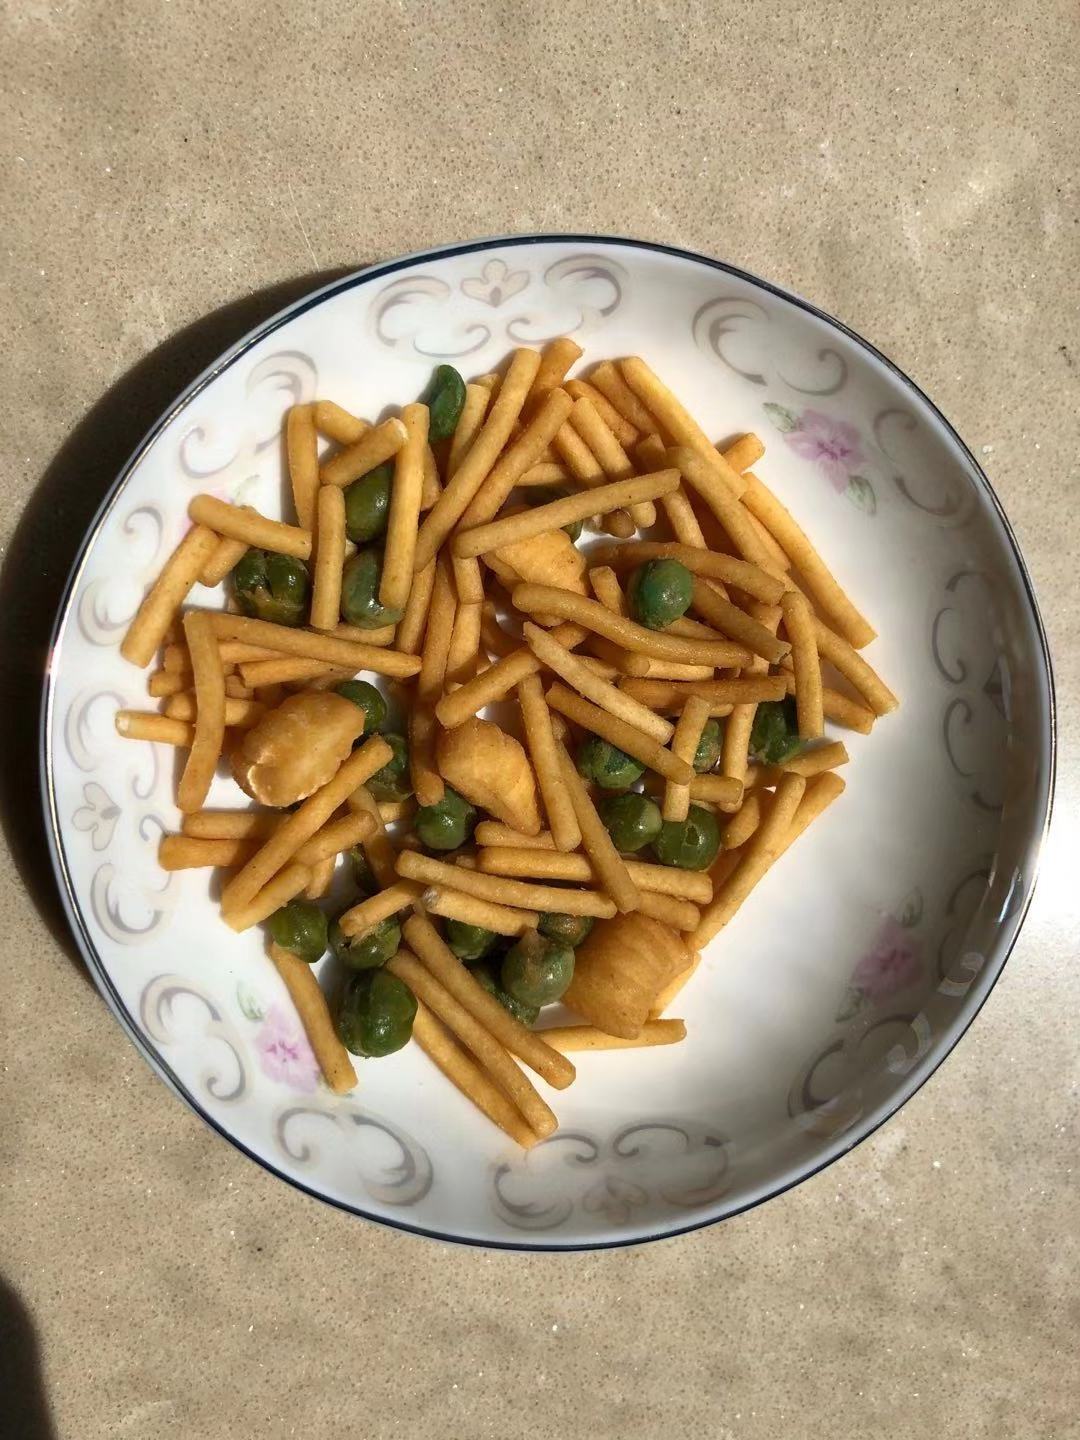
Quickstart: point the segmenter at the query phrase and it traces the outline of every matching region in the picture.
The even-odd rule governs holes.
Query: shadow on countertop
[[[8,1440],[56,1440],[56,1433],[47,1403],[37,1338],[26,1307],[7,1283],[0,1279],[0,1433]]]
[[[241,298],[199,319],[161,344],[114,383],[73,430],[42,475],[21,516],[0,569],[0,655],[4,656],[5,693],[0,715],[0,823],[26,889],[60,947],[88,980],[66,921],[49,856],[39,785],[38,736],[44,672],[57,605],[85,532],[111,484],[152,424],[197,375],[247,332],[313,290],[350,272],[343,267],[304,275]]]

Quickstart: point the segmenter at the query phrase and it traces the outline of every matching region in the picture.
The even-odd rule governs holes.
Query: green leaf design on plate
[[[921,888],[915,887],[905,898],[898,910],[896,918],[899,924],[905,928],[913,928],[919,925],[922,919],[924,911],[924,903]]]
[[[789,433],[800,428],[800,419],[798,415],[781,405],[771,402],[766,402],[763,407],[772,422],[781,433]]]
[[[877,510],[876,496],[871,482],[863,476],[854,474],[849,476],[846,491],[847,498],[855,505],[869,515],[873,516]]]
[[[835,1023],[843,1023],[855,1017],[863,1007],[865,999],[862,991],[856,987],[849,987],[835,1015]]]
[[[253,1022],[260,1022],[264,1017],[264,1011],[259,997],[242,981],[237,987],[236,996],[239,1007],[241,1011],[247,1019]]]

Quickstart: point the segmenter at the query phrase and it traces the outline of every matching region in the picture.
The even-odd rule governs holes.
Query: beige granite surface
[[[5,0],[2,22],[0,316],[4,412],[0,474],[3,820],[12,858],[0,871],[0,1436],[150,1437],[655,1437],[686,1433],[729,1440],[830,1436],[946,1439],[1080,1436],[1080,1154],[1080,1021],[1077,705],[1080,401],[1080,15],[1073,0],[799,4],[631,4],[232,0]],[[294,1193],[218,1140],[149,1072],[72,959],[43,865],[32,753],[43,627],[81,527],[132,443],[181,383],[252,323],[325,274],[444,240],[534,228],[621,232],[701,249],[793,287],[860,330],[915,376],[981,456],[1017,529],[1040,595],[1058,670],[1061,754],[1057,812],[1043,876],[1022,940],[972,1033],[905,1111],[843,1162],[762,1209],[714,1229],[629,1253],[531,1258],[452,1249],[379,1230]]]

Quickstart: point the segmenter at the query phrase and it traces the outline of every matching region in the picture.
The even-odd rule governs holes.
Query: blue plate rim
[[[816,1175],[862,1143],[910,1101],[953,1052],[988,1000],[1019,938],[1034,895],[1054,803],[1057,763],[1057,712],[1054,673],[1046,633],[1029,569],[1000,499],[972,452],[940,409],[898,365],[857,332],[804,297],[740,267],[688,249],[632,237],[574,232],[534,232],[458,242],[422,250],[364,267],[316,289],[281,310],[243,336],[196,377],[151,426],[120,471],[88,527],[64,585],[51,633],[39,721],[39,767],[46,834],[52,866],[66,917],[86,966],[103,998],[143,1058],[204,1123],[262,1169],[314,1199],[378,1225],[449,1244],[526,1253],[569,1253],[628,1248],[676,1237],[722,1223],[766,1203]],[[543,244],[576,244],[618,246],[685,259],[739,279],[793,305],[838,331],[881,363],[933,414],[966,460],[998,520],[1020,574],[1038,640],[1045,681],[1048,724],[1046,798],[1041,830],[1033,839],[1033,869],[1011,938],[1000,957],[989,957],[983,973],[990,977],[969,1015],[960,1015],[947,1042],[939,1041],[912,1070],[883,1112],[856,1133],[833,1142],[812,1165],[724,1214],[630,1238],[542,1243],[493,1240],[454,1235],[373,1212],[325,1195],[256,1154],[212,1117],[147,1041],[113,985],[83,922],[64,854],[54,792],[49,738],[53,700],[51,660],[84,564],[106,518],[135,468],[171,421],[220,374],[279,327],[330,298],[426,260],[440,260],[491,249]]]

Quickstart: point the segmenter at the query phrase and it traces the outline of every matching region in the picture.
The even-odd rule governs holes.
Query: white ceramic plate
[[[576,236],[508,239],[457,246],[361,271],[301,301],[247,337],[194,383],[139,447],[91,528],[60,608],[42,729],[45,788],[57,868],[77,939],[104,997],[157,1072],[208,1122],[268,1169],[330,1202],[403,1229],[489,1245],[555,1248],[624,1244],[668,1235],[725,1217],[791,1186],[849,1149],[902,1104],[938,1065],[978,1011],[1011,949],[1029,900],[1053,786],[1053,694],[1048,654],[1029,580],[1004,516],[976,462],[929,400],[868,344],[796,297],[704,257],[632,241]],[[678,1006],[689,1022],[688,1042],[666,1050],[581,1056],[577,1084],[551,1097],[563,1128],[523,1158],[412,1047],[361,1067],[361,1087],[343,1100],[325,1091],[258,932],[235,936],[222,927],[205,871],[163,875],[154,862],[159,833],[176,828],[171,750],[117,739],[111,719],[117,706],[145,706],[145,676],[122,661],[117,645],[145,587],[185,530],[188,499],[200,490],[282,513],[281,418],[290,403],[325,396],[369,417],[420,394],[435,362],[451,360],[467,375],[495,368],[511,347],[569,333],[584,346],[586,361],[640,351],[718,439],[753,428],[769,446],[760,472],[793,509],[882,637],[868,653],[904,703],[868,737],[849,736],[848,792],[786,857],[717,940]],[[230,780],[218,780],[213,802],[237,800]]]

